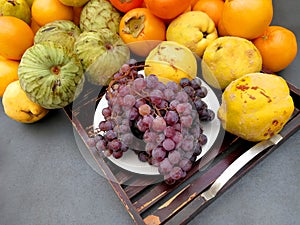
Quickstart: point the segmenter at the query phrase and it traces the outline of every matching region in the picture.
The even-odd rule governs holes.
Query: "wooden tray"
[[[97,152],[95,148],[91,148],[86,144],[90,133],[93,129],[93,119],[96,106],[104,92],[104,88],[99,95],[99,88],[86,83],[84,91],[73,104],[68,106],[64,109],[74,127],[82,139],[91,155],[114,190],[117,195],[136,224],[186,224],[196,215],[202,210],[210,204],[213,200],[207,201],[199,195],[210,186],[215,180],[234,160],[255,144],[244,140],[228,133],[221,129],[220,136],[220,145],[213,147],[197,164],[187,175],[185,179],[176,185],[170,186],[160,181],[157,176],[138,175],[119,168],[102,155]],[[284,137],[279,146],[300,128],[300,90],[291,84],[288,84],[295,104],[295,110],[292,117],[281,133]],[[232,185],[247,172],[276,149],[278,145],[267,149],[251,161],[224,186],[215,199]]]

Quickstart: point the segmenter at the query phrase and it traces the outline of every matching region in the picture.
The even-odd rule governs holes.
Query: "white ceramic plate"
[[[149,165],[147,162],[141,162],[133,151],[128,150],[120,159],[116,159],[112,156],[108,157],[113,163],[122,168],[129,171],[140,174],[151,175],[159,175],[157,167]],[[197,157],[197,161],[206,154],[210,149],[216,140],[220,129],[220,122],[216,115],[213,121],[207,122],[202,122],[203,128],[203,133],[208,137],[208,141],[202,148],[202,153]],[[208,106],[208,108],[212,110],[216,113],[220,105],[218,100],[212,89],[202,80],[202,85],[208,89],[208,95],[203,99]],[[100,122],[104,120],[104,118],[102,115],[102,109],[108,106],[107,101],[103,96],[96,109],[94,116],[94,130],[98,126]]]

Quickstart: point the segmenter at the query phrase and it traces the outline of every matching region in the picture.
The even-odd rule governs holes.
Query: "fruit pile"
[[[14,80],[20,79],[21,87],[32,101],[48,109],[64,107],[73,101],[80,91],[84,78],[95,85],[107,85],[115,72],[130,58],[129,46],[131,51],[145,57],[162,41],[173,41],[186,47],[202,59],[202,67],[204,79],[211,85],[223,90],[230,82],[247,73],[259,72],[262,70],[276,72],[286,68],[295,58],[297,51],[297,45],[296,38],[292,31],[280,26],[270,26],[273,16],[273,6],[271,0],[262,1],[258,0],[251,1],[195,0],[182,1],[178,0],[133,0],[129,1],[109,0],[41,0],[37,1],[27,0],[0,0],[0,7],[0,46],[1,64],[6,69],[0,75],[3,80],[0,92],[2,96],[7,85]],[[48,63],[43,60],[29,63],[28,54],[24,54],[28,49],[40,59],[46,59],[63,51],[71,61],[79,60],[80,64],[76,63],[76,73],[66,61],[62,62],[57,58],[50,63],[51,68],[42,76],[50,82],[39,90],[32,91],[39,83],[31,86],[32,80],[40,80],[35,75],[23,76],[25,74],[38,74],[43,67],[34,64],[44,65]],[[44,43],[49,41],[62,45],[62,50]],[[65,77],[71,78],[76,77],[76,83],[62,82]],[[229,49],[230,42],[235,42],[236,48]],[[57,103],[49,102],[43,99],[56,99]],[[65,69],[55,70],[59,65]],[[241,47],[246,41],[249,46]],[[21,63],[18,71],[15,65]],[[231,37],[223,39],[223,35]],[[234,63],[238,59],[242,60],[238,63]],[[207,50],[208,45],[215,45],[211,47]],[[65,89],[72,89],[68,93]],[[38,49],[44,49],[41,53]]]
[[[121,157],[129,148],[137,153],[139,159],[157,167],[160,173],[165,176],[165,180],[171,183],[184,177],[202,151],[202,146],[207,143],[207,138],[202,129],[201,121],[210,121],[214,119],[215,115],[203,100],[207,94],[207,90],[201,83],[200,78],[195,78],[191,80],[187,78],[182,78],[179,84],[173,81],[165,83],[161,82],[156,75],[152,74],[146,77],[138,72],[136,62],[132,59],[130,64],[124,64],[115,75],[108,88],[105,96],[108,103],[107,107],[103,108],[102,113],[104,119],[96,129],[96,136],[89,139],[88,143],[92,147],[96,147],[101,153],[103,150],[107,157],[111,155],[117,159]]]
[[[105,133],[94,144],[100,149],[118,158],[126,151],[131,137],[123,137],[124,130],[134,132],[137,137],[143,136],[146,141],[143,153],[139,154],[140,159],[158,165],[162,174],[175,180],[183,176],[199,152],[205,141],[202,137],[201,126],[196,120],[212,120],[216,113],[225,130],[245,139],[257,141],[268,138],[280,131],[289,118],[294,108],[285,80],[274,75],[266,74],[283,70],[293,61],[297,53],[297,42],[294,33],[285,27],[271,25],[273,14],[272,0],[133,0],[127,1],[111,0],[0,0],[0,93],[5,113],[14,120],[25,123],[35,122],[43,118],[49,110],[62,108],[72,103],[81,94],[85,81],[97,86],[108,86],[106,97],[110,106],[102,112],[106,120],[99,127],[100,131]],[[223,92],[222,104],[218,112],[210,111],[201,99],[207,94],[196,77],[201,74],[206,83]],[[177,153],[172,153],[180,140],[188,142],[182,146],[191,148],[179,156],[189,155],[187,164],[183,166]],[[132,55],[145,58],[144,78],[139,74],[132,60]],[[285,116],[278,115],[280,105],[285,105]],[[284,103],[262,107],[283,98]],[[256,133],[257,127],[268,129],[261,133]],[[171,159],[173,170],[164,162]],[[201,59],[201,68],[197,68],[197,59]],[[154,139],[159,141],[153,149]],[[242,82],[244,88],[238,88]],[[242,104],[235,104],[234,99]]]

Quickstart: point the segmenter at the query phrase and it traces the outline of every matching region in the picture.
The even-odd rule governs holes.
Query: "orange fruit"
[[[193,11],[202,11],[206,13],[214,22],[216,26],[217,26],[221,17],[224,5],[224,1],[222,0],[198,0],[192,8]]]
[[[135,8],[125,13],[121,19],[119,26],[119,34],[123,41],[127,44],[134,43],[129,45],[130,49],[136,54],[142,56],[146,56],[150,51],[152,49],[162,41],[166,39],[166,26],[163,20],[155,16],[151,13],[149,9],[145,8]]]
[[[26,49],[33,45],[34,34],[30,27],[27,23],[22,20],[15,17],[9,16],[0,16],[0,54],[6,58],[14,60],[20,60],[22,56]]]
[[[150,40],[158,40],[162,41],[165,40],[166,32],[166,27],[163,21],[159,18],[155,16],[151,13],[149,9],[145,8],[136,8],[127,12],[121,19],[119,26],[119,34],[122,39],[126,44],[132,42]]]
[[[41,26],[42,26],[50,22],[52,22],[56,20],[73,20],[73,9],[71,6],[67,6],[63,4],[58,0],[38,0],[33,2],[31,10],[32,14],[32,18]]]
[[[0,81],[1,79],[0,86],[0,97],[2,97],[5,90],[8,85],[12,82],[16,80],[18,80],[18,70],[19,62],[17,61],[7,59],[1,56],[0,57]]]
[[[178,16],[187,12],[192,11],[192,5],[189,5],[184,11],[174,18],[170,19],[162,19],[165,23],[167,27],[171,22],[173,21],[171,20],[173,20],[178,17]]]
[[[191,11],[192,11],[192,5],[190,5],[181,13],[185,13]]]
[[[32,17],[30,26],[32,30],[34,33],[35,35],[36,33],[41,26],[40,26]]]
[[[191,3],[192,8],[198,1],[199,0],[192,0]]]
[[[222,17],[221,17],[217,25],[218,36],[220,37],[225,36],[229,36],[229,34],[226,30],[223,24],[223,22]]]
[[[142,8],[146,8],[146,6],[145,1],[143,1],[140,7]]]
[[[191,0],[183,0],[185,1],[179,0],[144,0],[146,7],[156,16],[163,19],[172,19],[174,18],[185,11],[191,4]]]
[[[285,68],[293,61],[297,54],[297,42],[296,37],[294,33],[288,29],[281,26],[269,26],[261,36],[253,40],[254,44],[261,53],[263,66],[264,68],[273,72],[277,72]]]
[[[270,24],[272,20],[273,14],[273,9],[272,0],[226,0],[224,4],[222,16],[222,20],[224,28],[230,35],[235,36],[242,37],[250,40],[262,35],[265,30]]]

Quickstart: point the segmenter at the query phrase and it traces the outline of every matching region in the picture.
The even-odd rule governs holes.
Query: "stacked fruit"
[[[248,140],[260,140],[265,139],[279,132],[289,118],[293,110],[293,102],[289,95],[287,84],[282,78],[261,72],[276,72],[284,69],[293,61],[297,53],[297,41],[293,32],[281,26],[271,26],[273,15],[272,0],[132,0],[128,1],[110,0],[0,0],[0,78],[0,93],[6,114],[17,121],[29,123],[34,122],[44,117],[50,109],[62,108],[71,103],[81,92],[85,81],[97,85],[106,86],[117,81],[118,85],[109,86],[107,98],[111,105],[106,111],[106,119],[110,118],[113,111],[131,104],[130,113],[133,109],[136,115],[134,126],[139,133],[147,134],[149,139],[156,127],[146,126],[145,120],[154,124],[156,119],[161,118],[157,129],[163,129],[164,137],[159,148],[171,149],[174,133],[167,115],[176,113],[181,116],[180,111],[187,108],[189,119],[181,118],[180,123],[189,123],[195,117],[193,109],[204,105],[201,100],[188,103],[187,99],[179,104],[178,109],[170,103],[180,95],[186,95],[195,100],[204,94],[194,88],[198,70],[195,56],[200,59],[203,78],[210,85],[224,92],[218,116],[226,130]],[[146,58],[145,78],[131,76],[123,85],[117,76],[126,68],[133,74],[135,70],[127,65],[132,54]],[[165,82],[146,92],[150,97],[143,96],[145,103],[139,106],[136,94],[130,92],[136,89],[147,88],[156,78]],[[118,157],[121,153],[112,149],[127,148],[115,141],[108,152]],[[200,117],[210,120],[214,116],[211,111],[202,109]],[[114,95],[130,90],[123,106],[119,101],[123,101]],[[277,104],[278,99],[283,99],[285,104],[284,117],[277,108],[284,104]],[[113,140],[115,129],[99,128],[109,133],[108,138]],[[97,145],[107,148],[108,142],[103,136]],[[188,92],[173,92],[174,83]],[[180,83],[183,78],[190,78],[184,85]],[[173,81],[172,88],[167,85],[170,80]],[[157,149],[157,157],[164,154]],[[151,92],[156,93],[155,98],[151,98]],[[274,90],[283,90],[275,95]],[[156,103],[158,95],[161,102]],[[248,136],[247,132],[257,134]],[[261,107],[272,104],[272,107]],[[181,168],[183,174],[187,171]],[[190,94],[197,93],[197,97]],[[256,131],[263,127],[261,132]],[[111,102],[118,101],[116,105]],[[166,154],[163,158],[170,156]]]
[[[279,132],[292,114],[294,107],[293,102],[287,91],[279,92],[279,98],[273,90],[287,90],[287,85],[284,79],[264,73],[258,73],[263,71],[268,73],[277,72],[287,67],[295,59],[297,52],[297,41],[293,32],[281,26],[271,26],[273,15],[273,5],[271,0],[262,0],[246,1],[236,0],[232,1],[208,0],[184,1],[176,1],[144,0],[144,8],[136,8],[129,10],[123,10],[124,14],[120,22],[119,33],[125,43],[144,41],[144,46],[147,51],[134,51],[138,54],[150,56],[149,51],[147,40],[154,39],[160,41],[174,41],[188,48],[202,59],[201,67],[204,80],[212,86],[225,92],[224,94],[218,116],[226,130],[248,140],[257,141],[266,139]],[[233,86],[243,82],[243,77],[252,73],[246,80],[250,80],[242,91]],[[281,114],[280,105],[275,102],[283,97],[285,106],[284,115]],[[161,64],[155,71],[164,71]],[[231,100],[236,98],[237,102],[242,101],[241,105]],[[238,100],[237,95],[243,96],[243,100]],[[249,90],[260,90],[253,93]],[[116,5],[120,11],[122,6]],[[149,15],[156,15],[154,19]],[[282,49],[286,49],[283,54]],[[271,124],[281,124],[275,126]],[[221,109],[225,110],[224,114]]]
[[[5,78],[2,84],[1,96],[8,84],[20,78],[21,86],[30,99],[46,108],[60,108],[70,103],[77,95],[83,82],[82,80],[76,83],[77,94],[61,94],[67,98],[59,99],[56,105],[38,98],[46,98],[37,92],[32,94],[31,80],[22,74],[28,74],[27,65],[20,67],[18,77],[15,65],[19,63],[26,49],[34,45],[44,45],[45,40],[58,43],[66,47],[74,48],[74,57],[79,59],[82,65],[76,74],[80,77],[84,71],[88,81],[94,84],[107,85],[109,81],[118,68],[129,59],[129,52],[125,45],[127,44],[133,52],[146,57],[153,48],[161,41],[174,41],[185,46],[204,60],[202,67],[204,79],[213,86],[223,89],[233,80],[247,73],[261,71],[262,67],[266,70],[276,72],[288,66],[296,56],[297,44],[294,34],[286,28],[278,26],[270,26],[273,15],[272,0],[256,1],[192,0],[185,1],[175,0],[133,0],[129,1],[109,0],[41,0],[37,1],[23,0],[0,0],[1,25],[0,38],[1,63],[10,70],[4,74]],[[237,46],[245,42],[247,38],[254,45],[239,49],[227,49],[230,42],[234,41]],[[236,66],[232,61],[243,57],[243,51],[246,56],[245,60],[241,62],[239,68],[230,68]],[[205,54],[207,46],[214,43],[218,47]],[[52,85],[50,89],[58,83],[62,84],[55,75],[51,80]],[[252,56],[249,52],[249,48],[259,52],[259,56]],[[253,60],[257,63],[252,69],[246,68]],[[237,52],[231,58],[227,52]],[[223,70],[225,63],[228,72],[218,72]],[[46,91],[49,99],[54,94]],[[281,48],[289,49],[283,55]],[[53,66],[63,62],[53,62]],[[232,38],[220,38],[225,35]],[[137,43],[131,48],[130,43]],[[255,16],[257,12],[261,12],[259,16]],[[38,59],[45,56],[37,55]],[[232,77],[231,71],[236,71]],[[27,64],[28,60],[21,61]],[[98,70],[102,74],[100,78]],[[148,42],[154,40],[158,42]]]
[[[113,7],[109,1],[90,1],[84,8],[83,5],[89,1],[67,1],[49,0],[34,1],[28,3],[24,0],[17,0],[13,1],[2,1],[0,7],[1,41],[0,47],[1,63],[5,69],[2,73],[5,78],[2,89],[4,110],[8,116],[20,122],[28,123],[37,121],[45,115],[31,109],[31,105],[40,106],[40,110],[46,112],[50,109],[62,108],[74,101],[81,92],[86,78],[90,83],[106,85],[113,75],[129,58],[129,50],[117,33],[120,17],[120,13]],[[8,95],[14,91],[4,93],[5,88],[13,81],[17,81],[19,85],[10,86],[9,89],[16,88],[26,93],[22,98],[26,97],[24,104],[20,109],[14,100],[22,96]],[[101,77],[96,76],[101,72]]]

